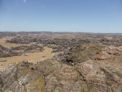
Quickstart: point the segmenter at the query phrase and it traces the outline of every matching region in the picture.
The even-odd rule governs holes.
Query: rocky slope
[[[78,46],[71,48],[65,52],[61,56],[57,56],[52,59],[43,61],[36,64],[25,62],[10,67],[4,71],[0,73],[0,92],[122,92],[122,49],[121,47],[109,46],[89,45],[85,45],[83,46]]]

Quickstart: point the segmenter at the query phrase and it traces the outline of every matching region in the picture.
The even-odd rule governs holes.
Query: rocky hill
[[[96,44],[85,44],[83,45],[72,46],[68,49],[65,49],[63,53],[60,53],[52,58],[52,59],[42,61],[35,64],[27,62],[23,62],[19,64],[11,66],[9,68],[2,72],[0,72],[0,92],[122,92],[122,47],[120,46],[112,46]]]

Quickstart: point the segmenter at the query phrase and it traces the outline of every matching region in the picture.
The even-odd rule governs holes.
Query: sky
[[[71,32],[85,32],[104,33],[122,33],[122,0],[0,0],[0,31],[42,31]]]

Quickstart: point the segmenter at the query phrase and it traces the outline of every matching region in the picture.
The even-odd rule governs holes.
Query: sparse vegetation
[[[122,88],[122,59],[122,38],[120,35],[106,34],[98,34],[64,33],[35,33],[11,33],[11,35],[6,33],[4,38],[1,34],[0,49],[0,92],[55,92],[121,92]],[[6,37],[10,37],[10,40],[6,39]],[[5,46],[9,44],[11,46]]]
[[[64,55],[63,59],[61,60],[67,63],[75,65],[75,64],[79,63],[84,62],[91,59],[92,60],[93,60],[95,55],[101,52],[101,51],[103,47],[104,46],[102,46],[95,44],[89,44],[85,45],[81,45],[74,47],[71,48],[63,54],[62,53],[62,57]]]

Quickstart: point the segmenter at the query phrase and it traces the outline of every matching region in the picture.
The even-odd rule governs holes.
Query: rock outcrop
[[[103,46],[101,47],[94,45],[83,46],[82,48],[76,47],[75,50],[73,50],[74,48],[72,48],[72,52],[69,52],[69,53],[72,53],[72,55],[74,55],[73,53],[75,52],[76,53],[77,52],[77,54],[79,58],[70,57],[70,60],[72,60],[72,63],[74,63],[75,62],[75,64],[71,64],[71,62],[67,62],[66,64],[65,61],[59,61],[60,59],[58,60],[56,58],[50,59],[50,60],[45,60],[45,61],[38,62],[37,64],[32,64],[32,63],[24,62],[17,65],[12,66],[8,69],[7,70],[0,73],[0,92],[122,92],[122,62],[121,62],[122,58],[121,48],[118,47],[108,47],[107,49],[106,47]],[[96,55],[104,54],[103,51],[109,55],[109,57],[106,58],[96,59]],[[76,48],[78,48],[78,53]],[[63,57],[67,59],[67,57]],[[68,54],[68,55],[71,55],[71,54]],[[85,59],[82,59],[82,57]],[[84,48],[83,50],[82,48]],[[90,52],[91,50],[92,52]],[[83,54],[85,54],[84,56]],[[110,58],[111,56],[112,58]],[[106,54],[105,55],[106,56]]]

